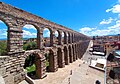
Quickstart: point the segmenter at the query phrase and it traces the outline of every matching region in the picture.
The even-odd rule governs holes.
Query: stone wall
[[[5,84],[15,84],[13,83],[17,84],[18,83],[24,79],[25,79],[25,74],[23,70],[24,60],[23,62],[22,58],[17,57],[3,56],[5,57],[1,56],[0,57],[0,76],[1,74],[5,81]]]

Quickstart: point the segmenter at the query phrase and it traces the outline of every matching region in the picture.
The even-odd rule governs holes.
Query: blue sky
[[[51,21],[65,26],[74,30],[82,33],[89,36],[104,35],[108,35],[119,34],[120,32],[120,0],[28,0],[0,0],[3,2],[24,10],[31,13],[44,18]],[[23,28],[24,36],[28,37],[33,37],[37,36],[35,34],[36,30],[32,28],[31,27],[32,26],[27,25],[27,28]],[[2,31],[4,27],[4,31],[6,30],[5,27],[1,26],[1,22],[0,24],[0,38],[5,36],[5,32]],[[46,32],[46,36],[47,36],[49,32],[47,30]],[[30,27],[28,31],[28,26]]]

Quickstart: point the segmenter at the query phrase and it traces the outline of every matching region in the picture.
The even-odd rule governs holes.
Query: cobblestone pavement
[[[82,59],[84,60],[80,60],[80,59],[74,62],[69,65],[66,65],[65,68],[59,68],[58,71],[53,73],[54,72],[48,73],[47,72],[47,77],[43,79],[38,79],[34,80],[36,84],[95,84],[96,79],[97,80],[100,80],[101,84],[104,84],[104,72],[99,71],[95,69],[89,67],[89,57],[90,55],[88,51],[90,49],[87,49],[87,50]]]

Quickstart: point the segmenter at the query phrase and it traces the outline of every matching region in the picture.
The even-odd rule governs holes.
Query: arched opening
[[[68,33],[64,32],[64,44],[67,44],[68,40]]]
[[[62,34],[62,43],[65,44],[65,35],[63,31]]]
[[[64,55],[65,65],[68,65],[69,63],[69,59],[67,47],[65,46],[63,50],[64,50]]]
[[[55,31],[55,36],[54,41],[55,43],[53,44],[58,45],[59,43],[59,39],[60,41],[59,36],[60,36],[58,32],[59,31]]]
[[[45,62],[45,60],[43,56],[41,55],[43,54],[37,53],[32,52],[34,53],[30,53],[25,60],[24,67],[23,65],[24,69],[24,70],[27,74],[27,75],[33,79],[43,78],[46,77],[45,68],[47,67],[43,66]]]
[[[7,34],[8,26],[1,20],[0,21],[0,56],[6,55],[7,53],[7,39],[8,41]]]
[[[35,27],[35,26],[29,24],[25,24],[27,25],[23,26],[22,31],[23,29],[23,50],[32,50],[37,49],[37,31]]]
[[[43,33],[43,43],[44,47],[50,47],[50,42],[51,38],[50,40],[51,36],[50,37],[51,32],[50,29],[46,28],[44,28]]]
[[[57,57],[58,61],[57,59],[58,63],[58,67],[61,68],[62,68],[62,52],[61,48],[58,48],[57,54],[58,58]]]
[[[28,76],[32,78],[35,78],[36,76],[36,68],[35,59],[35,55],[34,54],[30,54],[25,60],[24,68],[26,71]]]
[[[73,59],[72,61],[72,50],[70,45],[69,48],[69,59],[70,61],[68,62],[72,63]]]
[[[46,59],[45,64],[46,68],[46,72],[54,72],[55,70],[55,66],[54,61],[55,61],[53,49],[52,51],[51,49],[46,53],[44,55]]]
[[[49,57],[49,53],[45,53],[44,55],[46,60],[45,64],[46,68],[46,72],[49,72],[49,60],[50,62]]]

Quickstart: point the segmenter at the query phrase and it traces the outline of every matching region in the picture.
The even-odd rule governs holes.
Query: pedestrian
[[[102,83],[98,80],[96,80],[95,84],[100,84]]]
[[[70,70],[70,75],[72,75],[72,70]]]
[[[68,84],[70,84],[70,78],[68,78]]]

